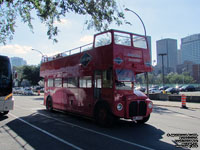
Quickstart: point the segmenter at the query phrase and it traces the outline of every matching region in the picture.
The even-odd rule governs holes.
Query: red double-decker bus
[[[93,43],[58,54],[52,57],[43,58],[43,62],[40,69],[40,74],[44,79],[45,85],[44,104],[48,110],[59,110],[71,112],[93,118],[101,125],[111,125],[116,118],[120,118],[131,119],[140,123],[145,123],[149,118],[152,111],[153,104],[145,94],[134,90],[134,85],[135,77],[137,74],[151,71],[150,58],[150,53],[148,48],[147,39],[145,36],[116,30],[111,30],[94,35]]]

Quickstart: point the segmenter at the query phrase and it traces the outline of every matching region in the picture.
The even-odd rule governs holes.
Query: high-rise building
[[[181,49],[178,49],[177,52],[177,65],[183,64],[182,63],[182,56]]]
[[[25,61],[23,58],[17,57],[12,57],[10,58],[12,66],[16,66],[17,67],[25,65],[27,65],[26,59]]]
[[[193,34],[195,35],[188,36],[181,39],[181,47],[182,59],[182,63],[184,63],[184,61],[190,61],[194,63],[195,64],[200,64],[200,34]]]
[[[157,68],[161,68],[159,69],[162,70],[162,60],[163,58],[164,70],[165,74],[168,73],[172,72],[176,72],[177,58],[177,40],[175,39],[166,38],[168,39],[164,39],[156,41],[157,58]]]

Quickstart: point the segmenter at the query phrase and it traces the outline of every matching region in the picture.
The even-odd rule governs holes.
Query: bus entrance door
[[[101,99],[101,95],[102,81],[102,72],[100,71],[95,71],[94,74],[94,99],[99,100]]]

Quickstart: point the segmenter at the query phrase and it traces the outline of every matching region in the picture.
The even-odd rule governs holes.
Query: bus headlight
[[[148,108],[151,109],[153,108],[153,103],[151,102],[149,103],[148,104]]]
[[[123,109],[123,105],[120,103],[118,103],[117,108],[118,111],[121,111]]]

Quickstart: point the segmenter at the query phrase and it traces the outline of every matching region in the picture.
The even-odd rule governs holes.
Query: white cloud
[[[60,21],[56,21],[53,23],[57,26],[67,26],[71,24],[71,22],[69,20],[65,19],[60,19]]]
[[[28,46],[24,46],[16,44],[14,45],[10,45],[0,46],[0,52],[6,54],[18,55],[27,54],[29,51],[30,53],[30,51],[32,47]]]
[[[85,35],[87,36],[83,36],[80,40],[80,42],[87,43],[85,44],[93,42],[93,36],[89,35]]]

